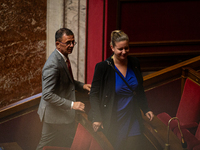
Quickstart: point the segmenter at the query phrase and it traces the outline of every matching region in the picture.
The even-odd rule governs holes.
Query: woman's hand
[[[93,128],[96,133],[101,125],[102,130],[103,129],[103,125],[102,122],[94,122],[93,124]]]
[[[87,90],[89,95],[91,88],[91,84],[84,84],[83,87],[83,89]]]
[[[149,111],[145,114],[149,120],[152,121],[152,120],[154,116],[153,112],[151,111]]]
[[[90,91],[91,87],[91,84],[84,84],[83,86],[83,90],[84,89],[88,91]]]

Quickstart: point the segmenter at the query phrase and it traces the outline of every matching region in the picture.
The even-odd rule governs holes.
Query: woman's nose
[[[126,51],[124,48],[122,51],[123,54],[127,52]]]

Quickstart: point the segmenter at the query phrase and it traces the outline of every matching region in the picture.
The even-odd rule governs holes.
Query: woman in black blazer
[[[154,116],[152,111],[148,107],[147,101],[144,90],[143,85],[143,78],[140,71],[140,65],[138,59],[133,57],[128,56],[129,50],[129,38],[122,30],[116,30],[111,33],[111,41],[110,46],[114,54],[105,61],[101,62],[96,65],[90,95],[91,110],[89,115],[92,120],[93,124],[94,131],[101,129],[110,141],[115,149],[134,149],[138,150],[142,149],[143,142],[142,129],[143,129],[142,118],[140,108],[146,116],[151,120],[152,120]]]

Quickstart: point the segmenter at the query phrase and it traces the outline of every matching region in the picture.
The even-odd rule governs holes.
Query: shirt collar
[[[56,49],[60,55],[61,55],[65,62],[66,62],[68,58],[62,54],[59,50]]]

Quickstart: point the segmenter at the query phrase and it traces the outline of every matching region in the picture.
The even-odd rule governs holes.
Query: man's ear
[[[56,45],[60,44],[57,40],[56,42]]]
[[[57,48],[58,48],[60,44],[57,40],[56,43],[55,43]]]

